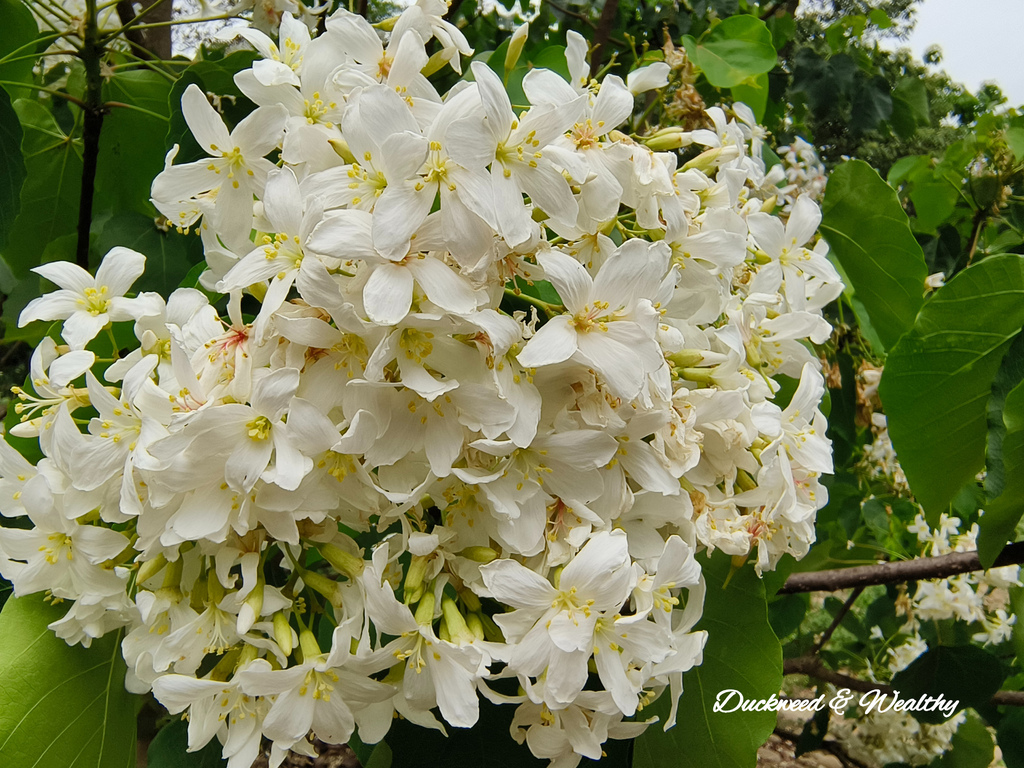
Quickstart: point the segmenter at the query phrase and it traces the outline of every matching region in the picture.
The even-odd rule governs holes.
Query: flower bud
[[[450,62],[450,55],[443,50],[439,50],[432,54],[428,61],[421,71],[421,73],[424,77],[428,77],[438,71]]]
[[[215,572],[211,571],[208,576],[207,583],[207,594],[210,602],[215,605],[219,604],[223,599],[225,595],[225,590]]]
[[[453,642],[459,644],[472,643],[476,638],[467,625],[466,620],[459,611],[456,602],[448,596],[443,596],[441,605],[442,611],[448,630]]]
[[[406,605],[411,605],[419,600],[423,593],[423,580],[426,573],[428,561],[425,556],[413,556],[406,574],[406,578],[403,590],[404,594],[404,601]]]
[[[685,164],[681,170],[684,171],[696,169],[706,173],[714,168],[719,164],[734,159],[738,156],[738,148],[732,145],[726,145],[728,146],[716,147],[706,150]]]
[[[434,617],[435,598],[433,591],[426,591],[422,597],[415,613],[415,618],[418,624],[422,626],[428,626],[432,624]]]
[[[498,553],[490,547],[480,546],[471,546],[465,548],[458,553],[458,555],[482,564],[487,564],[497,559]]]
[[[307,571],[301,571],[301,578],[309,588],[325,597],[331,604],[340,607],[342,603],[342,596],[341,585],[332,579],[315,572]]]
[[[484,626],[480,616],[476,613],[471,613],[466,616],[466,622],[469,629],[477,640],[484,640],[485,638]]]
[[[293,648],[293,632],[291,628],[287,617],[283,611],[274,612],[273,619],[273,629],[275,639],[285,656],[291,655]]]
[[[355,156],[352,153],[347,143],[344,139],[336,138],[332,138],[327,140],[337,155],[347,163],[352,163],[356,162]]]
[[[250,663],[257,658],[259,649],[255,646],[247,644],[242,648],[237,661],[235,669],[242,667]]]
[[[470,612],[477,612],[481,610],[481,604],[478,596],[468,589],[464,589],[459,592],[459,597]]]
[[[696,366],[703,362],[704,358],[704,354],[701,350],[695,349],[684,349],[667,356],[667,359],[679,368],[687,368]]]
[[[332,544],[326,544],[319,547],[320,554],[339,572],[351,579],[355,579],[365,569],[365,563],[360,557]]]
[[[318,656],[322,653],[315,636],[311,630],[304,628],[299,632],[299,641],[304,663]]]
[[[515,67],[518,62],[528,37],[529,31],[529,24],[525,23],[516,29],[509,41],[504,64],[505,78],[507,79],[509,74]]]
[[[693,143],[690,133],[677,132],[679,133],[669,133],[659,136],[655,135],[644,140],[644,144],[652,150],[656,152],[674,150],[689,146]]]
[[[151,560],[142,563],[139,568],[136,581],[136,585],[141,585],[146,581],[155,576],[166,566],[168,562],[163,554],[160,554]]]

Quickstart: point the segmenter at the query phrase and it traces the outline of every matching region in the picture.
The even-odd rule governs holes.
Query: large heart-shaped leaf
[[[850,161],[838,167],[830,177],[822,210],[822,233],[844,270],[858,298],[868,312],[871,324],[886,347],[891,348],[905,331],[910,328],[923,302],[924,284],[927,272],[923,251],[911,232],[907,217],[894,190],[864,161]]]
[[[983,468],[987,430],[986,411],[993,379],[1013,339],[1024,324],[1024,257],[1014,254],[991,257],[959,273],[924,306],[912,327],[889,354],[879,391],[888,418],[889,434],[917,500],[931,513],[940,512],[959,489]]]
[[[777,63],[777,52],[772,43],[772,36],[766,25],[755,16],[747,15],[735,15],[725,19],[698,40],[688,35],[682,38],[688,55],[712,85],[718,88],[731,88],[757,76],[771,71]]]
[[[4,88],[0,88],[0,155],[4,160],[0,167],[0,249],[5,245],[8,233],[20,209],[20,193],[26,174],[26,170],[21,148],[23,133],[17,114],[14,110],[10,97]]]
[[[134,699],[124,688],[125,666],[120,653],[120,631],[93,642],[92,647],[69,646],[46,626],[66,613],[66,607],[46,605],[39,595],[8,599],[0,615],[0,732],[0,766],[52,766],[56,768],[132,768],[135,764],[136,748]]]
[[[978,551],[982,566],[990,567],[1001,550],[1013,534],[1017,524],[1024,513],[1024,333],[1013,341],[993,381],[992,392],[987,411],[988,424],[985,491],[988,498],[985,504],[985,513],[979,521]]]
[[[708,588],[703,615],[696,628],[709,631],[702,664],[684,675],[684,692],[680,700],[676,726],[665,733],[659,725],[652,726],[635,742],[633,768],[662,768],[666,766],[700,766],[704,768],[751,768],[756,762],[757,749],[768,739],[776,724],[775,712],[744,712],[714,713],[713,706],[720,691],[731,689],[739,690],[745,699],[762,699],[778,693],[782,680],[782,659],[781,646],[769,622],[764,585],[749,566],[736,571],[725,587],[732,561],[723,552],[709,558],[700,558]],[[645,718],[657,713],[664,723],[668,710],[667,694],[642,712]]]

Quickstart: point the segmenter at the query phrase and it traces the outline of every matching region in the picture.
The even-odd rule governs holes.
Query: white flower
[[[112,249],[103,259],[94,277],[77,265],[66,262],[54,262],[36,267],[31,270],[60,286],[61,290],[47,294],[30,302],[19,316],[19,328],[37,320],[65,320],[61,334],[73,349],[83,349],[108,323],[136,319],[145,305],[145,299],[129,299],[124,295],[145,270],[145,256],[133,250],[119,246]]]

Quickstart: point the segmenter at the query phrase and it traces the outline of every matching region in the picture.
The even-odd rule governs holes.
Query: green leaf
[[[699,41],[688,35],[683,37],[683,43],[690,58],[704,74],[710,84],[718,88],[729,88],[742,84],[750,78],[771,71],[777,64],[777,52],[772,43],[772,36],[766,25],[756,17],[748,15],[736,15],[725,19],[703,35]]]
[[[976,714],[969,712],[965,723],[961,725],[951,739],[951,749],[944,754],[936,764],[936,768],[987,768],[992,763],[994,755],[994,745],[992,734]]]
[[[873,8],[868,14],[868,18],[872,24],[882,30],[890,28],[892,25],[892,21],[883,9],[879,8]]]
[[[935,646],[928,650],[893,678],[892,687],[900,693],[902,700],[917,698],[924,695],[933,696],[943,695],[946,700],[959,702],[956,711],[969,707],[979,707],[985,705],[999,688],[1005,677],[999,658],[978,646],[964,645],[960,646]],[[923,711],[913,713],[915,718],[924,723],[942,723],[947,719],[941,710],[929,712]]]
[[[3,21],[3,32],[0,36],[0,59],[11,54],[12,59],[34,54],[37,46],[32,44],[39,36],[39,28],[35,18],[26,3],[19,0],[0,0],[0,17]],[[0,80],[8,81],[31,82],[35,58],[28,57],[0,64]]]
[[[837,103],[837,98],[849,94],[852,90],[855,78],[859,70],[855,61],[846,54],[837,54],[825,60],[808,47],[798,50],[794,61],[795,65],[791,90],[804,95],[812,112],[821,113],[834,109]]]
[[[203,257],[201,240],[194,235],[183,235],[172,229],[165,231],[157,227],[152,217],[127,211],[115,214],[100,227],[96,237],[96,248],[98,252],[105,253],[115,246],[130,247],[146,256],[146,271],[133,286],[133,292],[156,291],[165,296],[179,286],[190,271]]]
[[[159,731],[150,743],[147,754],[147,768],[220,768],[227,763],[222,757],[222,747],[219,740],[215,738],[201,750],[194,752],[187,752],[187,721],[175,719]]]
[[[26,175],[26,170],[21,148],[23,133],[19,119],[6,90],[0,87],[0,157],[5,158],[0,166],[0,249],[6,244],[8,233],[19,211],[20,205],[20,194]]]
[[[124,688],[125,666],[120,653],[120,632],[109,634],[87,648],[68,646],[46,626],[66,613],[67,606],[50,606],[38,595],[9,599],[0,613],[0,741],[0,764],[7,766],[52,766],[56,768],[132,768],[135,764],[136,743],[134,699]]]
[[[104,120],[100,138],[100,150],[97,162],[96,201],[117,212],[134,211],[151,216],[155,213],[149,199],[152,180],[164,167],[164,136],[167,130],[168,100],[171,84],[165,77],[146,69],[116,73],[105,81],[104,97],[107,101],[124,103],[147,110],[150,114],[127,108],[112,108]]]
[[[841,264],[857,295],[869,314],[871,324],[886,348],[891,348],[903,333],[911,326],[923,301],[924,281],[928,274],[923,252],[910,230],[907,217],[893,189],[865,162],[854,159],[838,167],[831,175],[822,207],[822,233]]]
[[[746,566],[734,573],[726,588],[722,589],[731,569],[731,558],[720,551],[710,558],[700,557],[708,587],[703,615],[696,628],[709,631],[702,664],[684,675],[684,691],[679,703],[677,726],[665,733],[659,725],[652,726],[635,742],[633,768],[663,768],[667,766],[699,766],[703,768],[751,768],[756,762],[757,749],[766,741],[776,725],[775,712],[748,712],[714,713],[712,707],[720,690],[738,689],[746,699],[761,699],[778,693],[782,680],[782,648],[769,623],[764,587],[751,566]],[[667,693],[642,712],[645,717],[656,714],[665,721],[669,708]]]
[[[13,103],[24,130],[22,145],[27,175],[20,196],[21,209],[10,231],[3,255],[15,276],[21,278],[28,274],[29,269],[40,264],[43,251],[50,242],[61,236],[75,232],[77,227],[82,168],[79,140],[66,134],[43,105],[35,101],[19,99]]]
[[[1011,127],[1006,130],[1005,135],[1005,139],[1009,147],[1018,161],[1024,159],[1024,128],[1018,127]]]
[[[762,120],[766,109],[769,91],[769,80],[767,74],[763,73],[749,80],[730,89],[734,101],[743,102],[752,109],[758,122]]]
[[[364,768],[391,768],[393,761],[393,756],[392,751],[386,742],[382,742],[374,748],[370,757]]]
[[[985,514],[979,522],[978,551],[982,566],[988,568],[1013,534],[1024,508],[1024,498],[1020,496],[1024,483],[1016,477],[1024,471],[1024,387],[1024,332],[1013,340],[993,380],[986,416],[987,421],[986,470],[984,489],[988,501],[984,504]],[[1009,495],[1005,494],[1009,483]]]
[[[925,83],[923,79],[911,78],[903,78],[893,89],[892,95],[905,103],[911,109],[911,115],[918,124],[927,125],[930,120],[929,100]]]
[[[205,92],[217,94],[222,97],[220,101],[221,111],[230,128],[242,120],[255,106],[236,86],[233,79],[234,74],[250,67],[258,56],[257,52],[242,50],[219,59],[200,60],[186,68],[171,89],[167,97],[170,121],[166,128],[165,148],[169,149],[176,143],[180,148],[175,164],[190,162],[206,156],[193,137],[181,110],[181,99],[188,85],[195,84]]]
[[[936,513],[983,467],[986,436],[986,407],[994,376],[1014,337],[1024,324],[1024,256],[1010,254],[990,257],[962,271],[936,293],[922,309],[913,327],[889,353],[879,391],[888,419],[889,433],[911,487],[925,511]]]
[[[851,116],[847,124],[849,130],[855,135],[870,130],[877,128],[880,123],[889,119],[893,111],[893,103],[888,82],[883,76],[877,75],[870,78],[860,77],[856,78],[851,105]]]
[[[1024,708],[1012,707],[1008,713],[1001,718],[997,730],[997,741],[1007,768],[1024,768]]]

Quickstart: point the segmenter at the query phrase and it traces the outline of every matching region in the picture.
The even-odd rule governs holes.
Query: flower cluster
[[[20,321],[63,320],[61,340],[45,339],[32,357],[31,388],[20,392],[18,436],[38,436],[45,457],[35,466],[0,445],[2,514],[29,517],[30,529],[0,529],[0,570],[20,595],[41,591],[72,606],[52,628],[70,642],[85,642],[122,626],[131,689],[153,691],[172,713],[188,710],[191,749],[218,737],[232,768],[250,765],[264,736],[274,744],[272,766],[289,750],[310,751],[310,734],[329,742],[383,739],[397,714],[423,728],[473,727],[481,698],[515,707],[512,736],[559,767],[598,757],[605,739],[634,737],[648,725],[636,714],[666,689],[676,707],[684,672],[700,662],[706,633],[696,630],[705,590],[695,552],[716,549],[770,570],[784,553],[802,557],[814,538],[814,515],[827,499],[818,477],[833,468],[820,403],[824,384],[812,346],[831,334],[820,310],[843,289],[815,234],[821,214],[806,196],[778,219],[750,110],[711,110],[712,129],[631,137],[617,130],[632,118],[636,94],[665,84],[666,64],[591,82],[584,39],[569,32],[566,78],[538,67],[522,80],[530,106],[512,104],[500,77],[481,61],[443,98],[423,74],[469,54],[464,38],[426,1],[403,10],[384,39],[360,16],[338,10],[318,38],[285,13],[277,42],[254,28],[242,34],[264,56],[234,80],[258,108],[230,130],[195,84],[184,92],[182,112],[205,158],[177,163],[177,146],[151,188],[154,204],[178,229],[198,228],[208,264],[197,288],[127,297],[145,257],[122,247],[107,254],[95,277],[69,263],[48,264],[36,270],[61,288],[29,304]],[[785,407],[775,403],[778,374],[799,382]],[[131,321],[138,347],[121,358],[116,350]],[[691,149],[692,159],[654,148],[666,138]]]
[[[902,592],[896,603],[897,614],[908,618],[895,637],[899,641],[892,644],[877,625],[870,630],[872,639],[886,644],[877,665],[868,669],[872,679],[887,680],[910,665],[929,649],[928,643],[920,633],[922,622],[950,620],[962,621],[973,626],[972,641],[986,645],[1004,643],[1010,639],[1016,616],[1008,611],[1009,600],[1008,589],[1019,585],[1020,566],[1010,565],[979,572],[964,573],[946,578],[918,581],[913,594]],[[829,735],[839,741],[850,756],[868,765],[899,763],[916,766],[928,764],[949,749],[952,736],[967,719],[963,711],[942,724],[921,723],[910,713],[874,711],[830,721]],[[961,520],[943,513],[936,528],[932,529],[920,513],[908,530],[915,534],[921,547],[921,556],[936,556],[976,550],[977,524],[960,534]]]
[[[834,719],[830,722],[829,735],[838,741],[848,756],[866,766],[883,766],[891,764],[903,764],[911,766],[922,766],[931,764],[935,759],[949,750],[951,739],[968,717],[961,711],[944,723],[930,724],[919,722],[910,713],[874,710],[868,713],[846,718]]]

